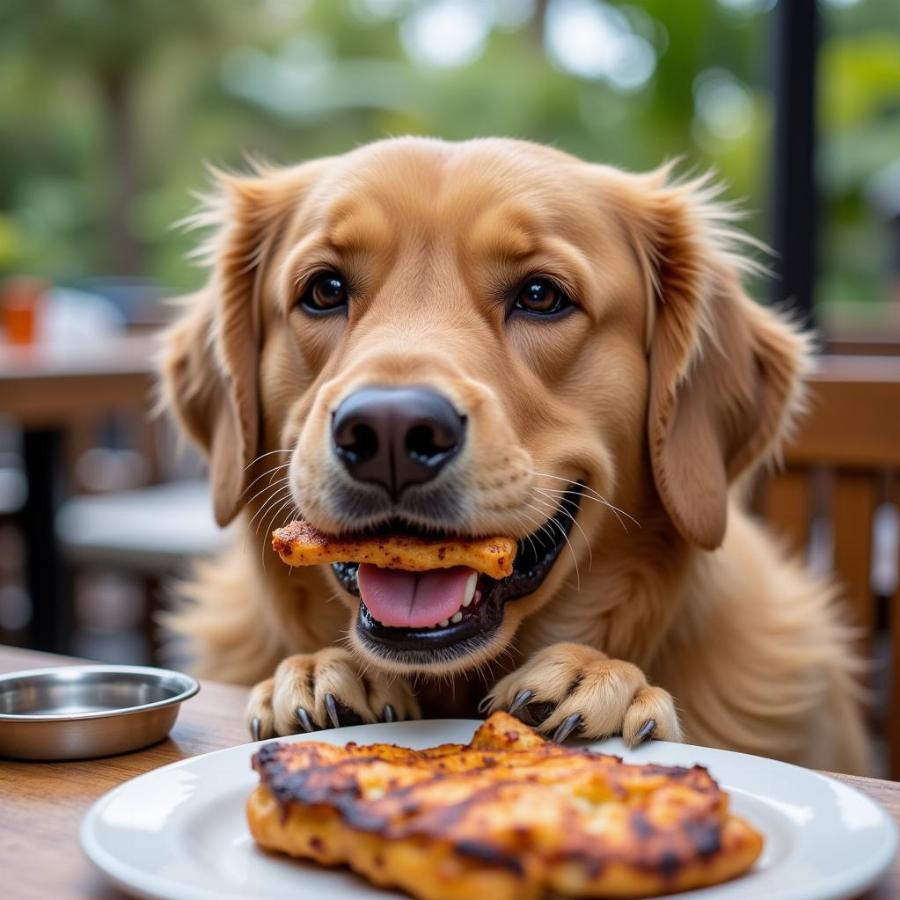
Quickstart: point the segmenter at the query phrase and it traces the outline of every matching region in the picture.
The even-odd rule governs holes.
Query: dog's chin
[[[578,484],[562,496],[556,511],[538,530],[518,540],[513,573],[500,580],[479,574],[473,601],[461,608],[452,618],[430,627],[395,627],[384,625],[376,620],[361,597],[358,581],[358,564],[337,562],[330,567],[342,590],[357,600],[355,621],[351,627],[349,637],[357,652],[378,667],[409,674],[448,674],[472,668],[494,657],[508,644],[521,618],[516,607],[530,598],[538,598],[557,566],[560,555],[579,512],[583,486]]]

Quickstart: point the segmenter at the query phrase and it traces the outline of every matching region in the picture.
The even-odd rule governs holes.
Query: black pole
[[[64,436],[60,430],[26,430],[23,436],[23,453],[28,495],[22,516],[26,555],[26,579],[32,611],[28,637],[28,648],[59,653],[70,652],[72,618],[65,571],[55,532],[55,520],[61,497],[61,483],[64,464]]]
[[[772,197],[772,246],[776,253],[773,301],[794,311],[805,325],[814,325],[813,291],[816,268],[815,252],[818,215],[815,179],[816,63],[818,36],[817,0],[779,0],[774,12],[775,92],[775,125]]]

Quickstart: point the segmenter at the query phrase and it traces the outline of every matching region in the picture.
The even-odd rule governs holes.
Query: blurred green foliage
[[[97,274],[141,274],[175,291],[194,286],[201,276],[183,258],[192,239],[169,226],[191,210],[191,191],[205,186],[204,161],[239,167],[246,152],[285,162],[342,150],[378,137],[404,133],[436,134],[451,139],[499,133],[549,142],[588,158],[642,170],[681,155],[687,168],[714,165],[751,212],[749,227],[765,239],[771,122],[771,3],[764,0],[634,0],[627,4],[570,0],[131,0],[3,0],[0,17],[0,271],[31,272],[64,281]],[[900,4],[893,0],[823,1],[819,166],[823,197],[820,298],[876,300],[886,295],[886,228],[872,210],[866,187],[875,173],[900,156]],[[582,11],[593,5],[631,53],[612,74],[578,71],[578,39],[551,46],[548,17],[565,4]],[[450,6],[482,11],[485,32],[449,62],[454,36],[431,21],[431,43],[421,46],[424,9]]]

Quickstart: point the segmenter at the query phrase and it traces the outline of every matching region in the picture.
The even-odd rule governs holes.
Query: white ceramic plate
[[[400,896],[371,887],[348,871],[328,870],[262,852],[255,847],[244,821],[244,800],[258,781],[249,760],[258,745],[248,744],[182,761],[144,774],[112,790],[95,803],[82,823],[81,842],[89,858],[119,887],[136,896],[172,900],[224,900],[259,897],[273,900],[366,898],[381,899]],[[760,900],[829,900],[855,896],[878,880],[897,851],[894,825],[881,808],[867,797],[839,782],[798,767],[748,755],[657,741],[630,752],[618,738],[592,746],[630,761],[680,765],[703,764],[732,796],[733,810],[746,817],[765,834],[765,850],[752,873],[722,886],[678,895],[681,900]],[[420,748],[447,742],[468,742],[479,722],[460,720],[435,720],[351,727],[282,739],[291,741],[318,740],[339,744],[385,742]]]

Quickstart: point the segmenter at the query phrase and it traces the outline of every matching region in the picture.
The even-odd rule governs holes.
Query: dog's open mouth
[[[498,580],[463,566],[425,572],[410,572],[355,563],[333,563],[332,568],[342,587],[360,598],[356,627],[357,637],[371,652],[414,664],[467,655],[486,643],[502,622],[505,604],[535,592],[549,573],[565,544],[579,510],[584,485],[578,484],[563,495],[554,514],[533,533],[518,541],[512,574]]]

